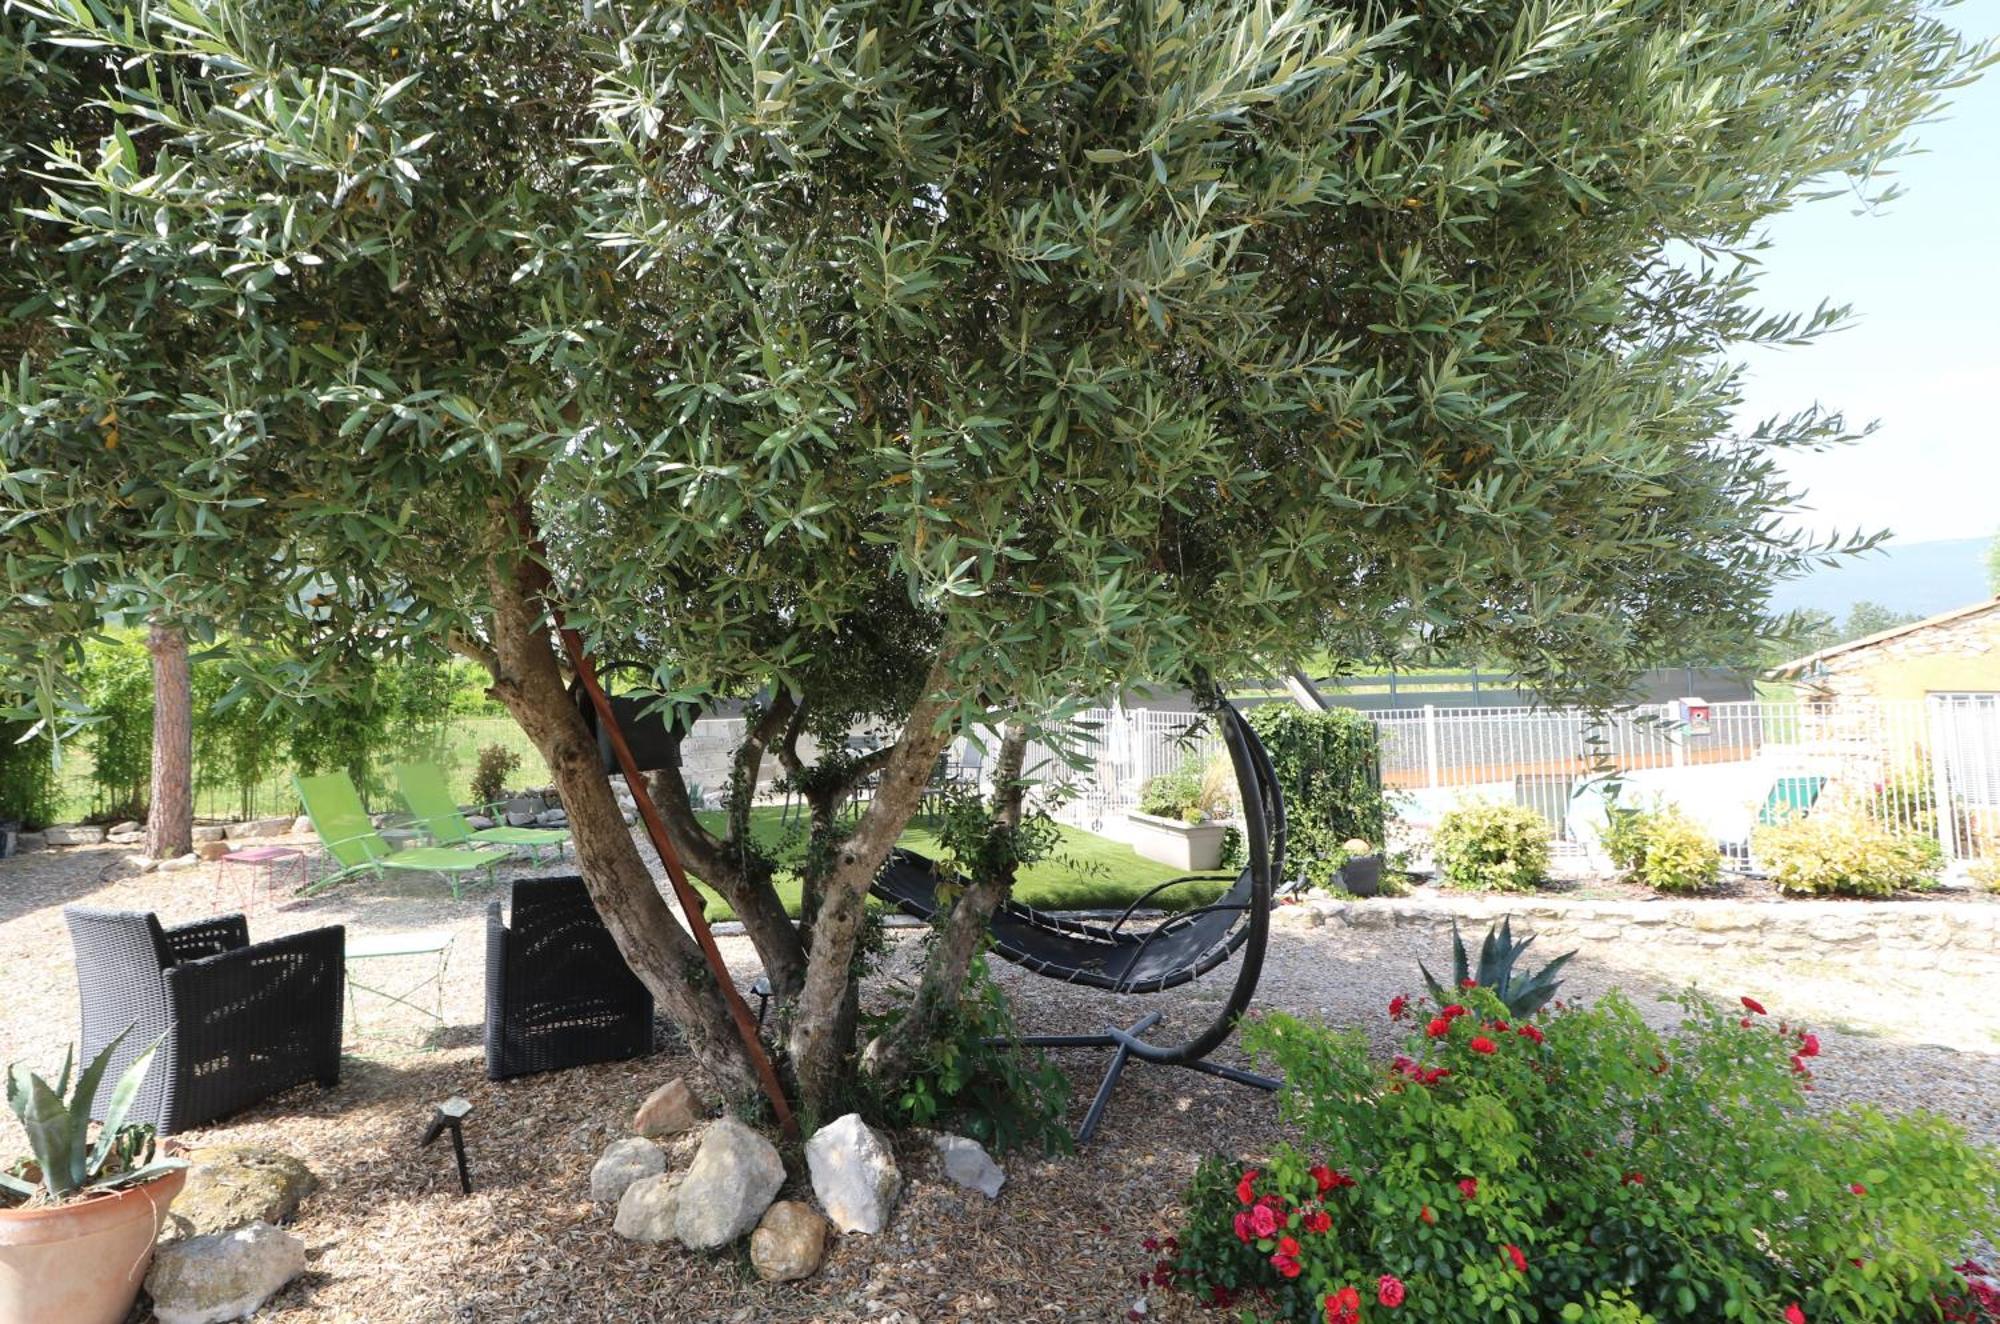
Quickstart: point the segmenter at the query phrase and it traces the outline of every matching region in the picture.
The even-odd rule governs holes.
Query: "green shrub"
[[[2000,1168],[1948,1121],[1920,1112],[1891,1116],[1869,1108],[1808,1109],[1806,1092],[1817,1037],[1753,1011],[1687,997],[1677,1032],[1655,1031],[1622,995],[1513,1025],[1490,994],[1474,989],[1444,1009],[1398,999],[1391,1009],[1408,1031],[1404,1054],[1387,1067],[1370,1058],[1367,1035],[1272,1014],[1245,1028],[1246,1046],[1279,1069],[1288,1141],[1262,1162],[1202,1164],[1186,1200],[1186,1218],[1156,1274],[1207,1301],[1255,1303],[1241,1318],[1357,1321],[1680,1324],[1783,1320],[1792,1305],[1817,1324],[1907,1324],[1940,1318],[1934,1299],[1964,1290],[1951,1263],[2000,1217]]]
[[[1612,808],[1603,844],[1615,867],[1628,878],[1666,892],[1682,893],[1698,891],[1714,886],[1720,875],[1721,860],[1716,844],[1701,825],[1676,806],[1656,806],[1650,809]]]
[[[1451,887],[1485,891],[1527,891],[1546,880],[1550,855],[1551,831],[1545,819],[1531,808],[1512,804],[1488,803],[1465,806],[1442,815],[1432,839],[1433,857],[1440,874]]]
[[[55,821],[58,810],[59,788],[52,743],[46,729],[25,740],[32,723],[25,721],[0,721],[0,820],[18,820],[25,830],[38,830]]]
[[[478,749],[476,769],[470,787],[473,804],[482,807],[489,807],[498,803],[506,791],[505,781],[519,768],[521,761],[519,754],[503,746],[489,745]]]
[[[81,676],[83,698],[91,716],[82,742],[90,752],[95,814],[114,819],[143,818],[150,789],[153,711],[153,681],[150,656],[141,637],[128,630],[93,640],[86,645]]]
[[[1380,739],[1372,720],[1346,708],[1314,713],[1289,703],[1271,702],[1252,708],[1245,718],[1267,750],[1287,805],[1287,870],[1304,872],[1310,882],[1327,886],[1349,855],[1342,843],[1356,838],[1378,846],[1384,842],[1389,803],[1380,783]]]
[[[1823,812],[1794,817],[1758,829],[1753,836],[1753,853],[1778,887],[1788,893],[1881,896],[1904,890],[1924,890],[1936,885],[1943,870],[1943,850],[1935,838],[1916,833],[1892,831],[1858,815]]]
[[[1199,762],[1189,758],[1175,770],[1149,778],[1142,786],[1139,798],[1139,812],[1160,817],[1182,819],[1191,811],[1199,814],[1202,795],[1202,772]]]
[[[955,1017],[919,1054],[918,1064],[892,1097],[877,1101],[874,1111],[901,1126],[928,1127],[947,1126],[1000,1152],[1031,1146],[1047,1153],[1066,1152],[1073,1144],[1065,1125],[1069,1096],[1069,1081],[1040,1051],[1023,1046],[1006,997],[991,975],[984,956],[973,960]],[[869,1021],[871,1034],[889,1027],[901,1010]]]

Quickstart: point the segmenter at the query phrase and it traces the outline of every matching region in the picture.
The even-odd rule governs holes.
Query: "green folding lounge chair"
[[[1775,780],[1759,813],[1758,821],[1761,826],[1775,825],[1793,817],[1805,815],[1812,809],[1828,778],[1822,775],[1792,775],[1779,777]]]
[[[542,848],[553,848],[558,859],[571,836],[567,829],[501,826],[474,830],[450,795],[442,770],[432,763],[399,765],[393,769],[403,798],[412,815],[438,845],[485,845],[527,849],[538,864]]]
[[[486,871],[489,883],[497,881],[494,870],[508,858],[508,852],[481,847],[435,846],[396,851],[374,828],[349,779],[341,772],[292,779],[316,834],[337,865],[336,872],[306,888],[308,895],[365,872],[379,878],[389,870],[435,873],[447,879],[455,899],[460,895],[460,877],[469,872]]]

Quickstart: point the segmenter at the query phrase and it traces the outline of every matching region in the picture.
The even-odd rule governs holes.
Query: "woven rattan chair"
[[[503,921],[501,903],[496,898],[488,906],[486,1046],[487,1076],[499,1079],[599,1062],[627,1059],[651,1052],[653,1041],[653,997],[626,964],[578,875],[519,880],[513,884],[511,924]]]
[[[81,1002],[83,1060],[88,1060],[127,1027],[137,1026],[112,1058],[106,1077],[115,1080],[148,1045],[166,1036],[127,1119],[152,1122],[163,1135],[202,1125],[304,1081],[337,1084],[340,1066],[345,931],[336,925],[251,945],[243,916],[230,915],[166,930],[152,913],[66,907],[64,913],[72,936]]]

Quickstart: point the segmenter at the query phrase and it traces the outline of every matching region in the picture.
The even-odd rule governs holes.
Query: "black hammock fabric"
[[[995,953],[1037,974],[1121,993],[1154,993],[1189,982],[1228,960],[1246,940],[1250,927],[1242,922],[1254,894],[1252,870],[1244,869],[1227,892],[1210,904],[1165,918],[1147,932],[1125,931],[1122,919],[1108,926],[1061,918],[1011,901],[1003,904],[989,924]],[[874,884],[874,893],[916,918],[930,923],[940,910],[934,862],[914,851],[894,850]],[[1228,875],[1191,875],[1176,881],[1227,880]]]

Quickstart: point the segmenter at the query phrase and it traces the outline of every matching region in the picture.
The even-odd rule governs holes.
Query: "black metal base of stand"
[[[1102,1119],[1113,1091],[1133,1055],[1163,1065],[1191,1070],[1273,1093],[1283,1085],[1279,1079],[1205,1061],[1169,1061],[1154,1057],[1160,1050],[1139,1038],[1162,1018],[1155,1011],[1124,1029],[1111,1028],[1100,1034],[1025,1036],[1018,1041],[1025,1046],[1044,1048],[1101,1048],[1113,1050],[1104,1077],[1075,1136],[1078,1146],[1090,1143]]]

